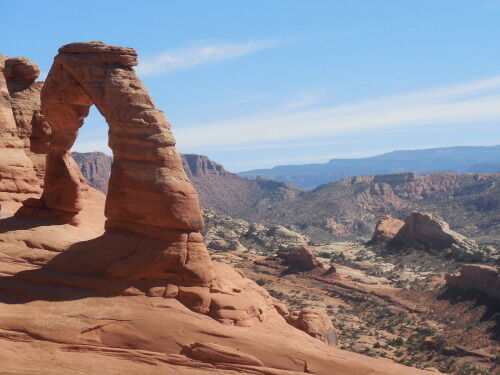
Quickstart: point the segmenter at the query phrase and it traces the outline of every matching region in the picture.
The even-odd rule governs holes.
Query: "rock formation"
[[[482,254],[475,242],[456,232],[452,231],[447,223],[439,219],[428,213],[413,212],[405,220],[405,224],[391,241],[391,246],[422,245],[427,249],[432,251],[443,252],[452,256],[457,259],[465,261],[476,261],[482,259]]]
[[[34,211],[72,220],[83,208],[85,186],[83,177],[69,152],[76,138],[79,129],[92,104],[96,105],[109,124],[109,143],[114,155],[106,204],[106,229],[110,231],[123,230],[136,233],[149,239],[131,255],[111,263],[105,272],[110,277],[126,279],[170,279],[175,282],[192,283],[206,286],[213,278],[208,254],[198,231],[203,225],[196,192],[184,172],[180,156],[175,149],[175,141],[170,131],[170,126],[162,112],[155,108],[146,90],[132,68],[137,64],[137,53],[132,49],[109,46],[99,42],[68,44],[59,50],[41,93],[42,110],[52,129],[51,140],[47,160],[43,194],[39,202],[27,201],[19,215],[28,215]]]
[[[214,175],[223,176],[233,175],[233,174],[224,169],[222,165],[210,160],[207,156],[194,154],[183,154],[182,156],[184,169],[189,177],[198,177],[210,174]]]
[[[43,175],[48,136],[50,131],[40,112],[40,92],[43,82],[35,82],[40,72],[38,66],[22,57],[12,58],[0,55],[0,151],[2,155],[0,159],[0,201],[20,201],[40,193],[40,184]]]
[[[321,263],[317,260],[311,249],[307,246],[299,246],[297,247],[289,247],[278,252],[277,257],[284,260],[284,264],[288,266],[290,270],[297,271],[309,271],[314,269],[318,267],[322,267]]]
[[[293,246],[307,245],[310,240],[305,236],[278,225],[265,226],[257,223],[249,223],[241,219],[234,218],[220,214],[212,210],[204,209],[203,213],[205,221],[205,225],[203,232],[206,242],[210,250],[221,251],[247,250],[264,254],[276,252],[280,249]]]
[[[47,152],[43,194],[39,199],[29,198],[16,214],[0,218],[0,361],[3,372],[48,374],[107,373],[187,375],[216,374],[296,375],[305,373],[351,375],[424,375],[423,371],[333,348],[319,341],[334,342],[330,327],[317,312],[304,312],[298,321],[307,334],[287,323],[274,307],[274,299],[262,288],[228,265],[212,263],[199,232],[203,224],[196,193],[183,170],[168,123],[162,113],[154,107],[148,94],[132,68],[137,63],[134,49],[111,46],[98,42],[68,44],[60,49],[41,94],[41,107],[52,132]],[[110,143],[114,156],[104,218],[104,196],[87,185],[69,152],[91,104],[96,105],[110,125]],[[33,182],[39,182],[24,142],[9,114],[8,97],[3,95],[1,128],[7,130],[1,156],[9,155],[9,148],[22,151],[27,158],[22,163],[3,163],[9,180],[17,181],[32,173]],[[20,191],[1,184],[2,193],[18,200]],[[15,68],[29,76],[30,68],[17,64]],[[6,168],[25,167],[19,175]]]
[[[450,287],[477,292],[491,297],[500,300],[500,270],[497,268],[484,265],[473,265],[467,264],[462,266],[459,273],[453,274],[446,274],[446,285]]]
[[[338,346],[338,340],[332,323],[327,314],[322,311],[315,309],[304,309],[299,314],[293,325],[298,328],[307,333],[311,336],[320,340],[331,346]]]
[[[378,221],[370,243],[385,242],[391,240],[399,231],[404,225],[404,221],[390,217],[391,216],[384,216]]]

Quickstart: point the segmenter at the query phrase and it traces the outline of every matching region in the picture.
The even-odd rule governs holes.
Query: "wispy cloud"
[[[205,124],[197,124],[175,129],[177,139],[184,149],[197,150],[223,149],[276,142],[318,139],[382,128],[426,127],[441,124],[471,124],[495,121],[500,124],[500,76],[462,84],[399,94],[338,106],[315,108],[291,105],[288,111],[286,105],[264,113]]]
[[[238,57],[252,53],[257,51],[271,48],[277,45],[277,41],[249,41],[241,43],[219,44],[209,44],[166,51],[156,56],[140,60],[136,71],[142,76],[163,74],[199,65]]]

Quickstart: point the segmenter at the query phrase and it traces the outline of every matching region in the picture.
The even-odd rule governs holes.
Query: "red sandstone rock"
[[[405,220],[405,224],[391,241],[392,246],[405,246],[415,244],[419,244],[425,246],[428,250],[441,252],[445,251],[456,259],[464,261],[476,261],[482,259],[482,254],[479,250],[477,244],[473,241],[458,233],[451,230],[446,222],[428,213],[413,212]]]
[[[304,309],[299,314],[296,320],[291,324],[305,332],[311,336],[324,342],[332,346],[338,346],[338,340],[331,320],[325,312],[315,309]]]
[[[39,94],[42,84],[33,82],[39,75],[38,67],[24,58],[10,58],[0,55],[0,151],[2,155],[0,159],[0,201],[19,201],[38,194],[40,190],[40,178],[44,175],[39,173],[43,168],[43,158],[38,157],[37,153],[43,152],[41,145],[36,142],[44,137],[44,123],[40,113]]]
[[[108,122],[110,139],[109,143],[114,155],[106,206],[107,228],[130,228],[129,224],[137,224],[136,231],[147,231],[147,227],[170,228],[191,231],[201,229],[203,222],[196,193],[184,172],[180,156],[175,149],[175,141],[170,131],[170,126],[162,112],[155,108],[151,98],[132,68],[137,64],[137,55],[134,49],[110,46],[99,42],[69,44],[60,48],[42,91],[42,110],[52,128],[52,135],[45,182],[45,188],[42,198],[47,208],[72,212],[81,210],[76,199],[71,199],[65,202],[53,198],[61,196],[80,196],[81,182],[77,172],[72,172],[73,166],[64,161],[91,106],[95,105]],[[54,176],[67,175],[63,183]]]
[[[446,284],[447,286],[476,292],[487,295],[496,299],[500,300],[500,269],[484,265],[476,265],[468,264],[462,266],[459,273],[453,274],[446,274]]]
[[[220,345],[208,343],[195,342],[184,346],[184,347],[181,353],[187,356],[187,357],[206,362],[214,363],[215,362],[230,363],[242,365],[257,366],[265,366],[260,360],[253,356],[241,352],[236,349]]]
[[[371,241],[372,243],[381,242],[385,242],[392,239],[399,231],[404,225],[404,221],[390,217],[391,216],[383,216],[378,222],[375,228]]]
[[[181,159],[175,148],[175,142],[168,123],[163,113],[154,107],[152,100],[132,68],[137,64],[137,55],[134,49],[110,46],[97,42],[67,44],[59,50],[41,93],[41,109],[52,131],[46,162],[44,186],[40,207],[36,209],[30,202],[18,212],[19,216],[48,217],[77,224],[81,222],[77,214],[82,210],[88,188],[78,167],[69,153],[91,105],[96,105],[109,124],[110,144],[114,154],[105,211],[107,219],[106,226],[107,230],[120,230],[147,237],[133,253],[110,262],[105,274],[110,277],[129,280],[146,279],[174,279],[175,282],[193,286],[200,285],[207,286],[213,278],[210,259],[201,235],[194,233],[204,225],[197,196],[183,169]],[[18,63],[10,70],[23,72],[23,80],[31,79],[29,66],[21,70]]]
[[[321,263],[317,260],[312,251],[308,246],[301,246],[297,247],[290,247],[286,249],[278,251],[278,257],[284,259],[285,263],[291,268],[297,271],[309,271],[317,267],[321,267]]]

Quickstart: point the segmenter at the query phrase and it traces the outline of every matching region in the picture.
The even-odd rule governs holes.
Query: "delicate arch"
[[[179,153],[175,150],[175,140],[170,130],[170,126],[163,113],[155,108],[151,98],[132,67],[137,64],[137,53],[131,48],[116,47],[97,42],[68,44],[60,48],[41,93],[42,111],[53,130],[47,160],[42,203],[46,208],[75,214],[82,209],[84,184],[83,179],[69,152],[88,113],[91,105],[95,105],[109,124],[109,145],[114,155],[105,210],[107,220],[106,228],[125,228],[155,236],[163,228],[192,231],[200,229],[203,225],[197,194],[184,171]]]

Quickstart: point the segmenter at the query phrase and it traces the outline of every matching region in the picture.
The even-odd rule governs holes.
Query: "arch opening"
[[[98,42],[68,44],[59,50],[41,93],[41,108],[53,131],[47,156],[45,181],[41,202],[45,208],[75,216],[83,207],[86,186],[83,177],[71,156],[70,152],[91,106],[95,105],[108,124],[108,143],[114,155],[105,209],[106,228],[119,227],[153,236],[164,228],[188,231],[198,231],[203,225],[197,194],[184,171],[180,155],[175,148],[175,140],[170,130],[170,125],[162,112],[156,109],[152,100],[133,68],[137,63],[137,54],[133,49],[109,46]]]

